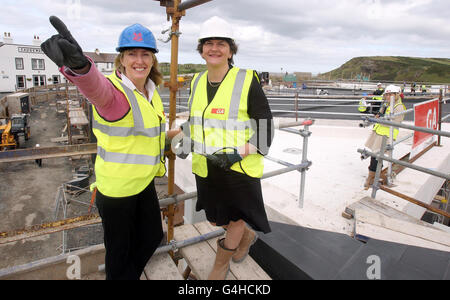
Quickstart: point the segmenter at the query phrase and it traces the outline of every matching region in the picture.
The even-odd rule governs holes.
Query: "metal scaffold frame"
[[[397,192],[389,188],[392,184],[392,164],[396,164],[406,168],[408,168],[445,179],[447,185],[450,179],[450,174],[439,172],[429,168],[425,168],[414,164],[410,162],[406,162],[402,160],[393,159],[392,155],[393,155],[394,146],[412,137],[412,135],[409,135],[399,141],[393,142],[393,128],[400,128],[427,133],[439,136],[437,144],[440,145],[440,136],[450,137],[450,132],[440,130],[442,121],[450,117],[450,115],[444,116],[446,117],[439,116],[439,130],[435,130],[428,128],[421,127],[390,121],[391,118],[400,115],[412,112],[412,110],[408,110],[398,114],[393,114],[380,118],[364,117],[364,122],[367,124],[376,123],[388,126],[390,127],[390,137],[383,136],[382,144],[379,152],[375,153],[367,150],[368,149],[360,149],[356,150],[362,155],[362,158],[372,157],[376,158],[378,162],[374,182],[372,186],[371,198],[375,199],[377,191],[380,189],[390,193],[415,204],[425,208],[430,211],[445,217],[450,218],[450,214],[445,210],[438,209],[408,196]],[[383,161],[389,162],[387,177],[387,185],[381,185],[380,183]],[[440,105],[443,102],[442,91],[439,99]],[[387,151],[389,152],[389,156],[384,156]],[[391,111],[393,111],[393,103],[391,103]],[[436,143],[430,145],[435,145]]]

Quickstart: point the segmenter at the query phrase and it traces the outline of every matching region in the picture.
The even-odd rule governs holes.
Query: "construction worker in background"
[[[363,93],[363,97],[360,99],[358,108],[359,112],[364,113],[369,113],[368,110],[369,106],[370,108],[370,103],[367,102],[367,93]]]
[[[383,103],[383,98],[384,90],[381,83],[379,83],[377,84],[377,88],[373,93],[373,95],[370,108],[370,113],[376,115],[378,114]]]
[[[416,94],[416,90],[415,92],[416,87],[416,83],[412,83],[411,86],[411,93],[410,94],[415,96]]]
[[[42,167],[42,159],[36,159],[35,162],[39,167]],[[36,144],[35,148],[39,148],[40,146],[40,144]]]
[[[402,98],[400,96],[401,92],[400,87],[394,85],[390,85],[386,87],[384,95],[383,94],[384,104],[380,111],[381,114],[388,115],[391,113],[391,109],[390,104],[393,99],[394,106],[392,114],[397,114],[406,110],[406,108],[402,102]],[[373,128],[369,137],[365,144],[365,146],[375,153],[379,152],[382,144],[383,136],[390,137],[390,127],[377,123],[376,123]],[[373,184],[377,167],[377,160],[375,157],[371,157],[369,168],[369,174],[366,180],[364,186],[365,191]],[[400,115],[391,119],[391,121],[399,123],[403,121],[405,115]],[[393,138],[395,142],[399,132],[399,128],[394,128],[393,133]],[[378,114],[375,118],[379,118]]]
[[[358,108],[359,112],[367,114],[372,114],[377,115],[383,102],[383,96],[384,90],[381,83],[377,83],[377,90],[374,91],[373,94],[374,95],[371,100],[367,100],[367,93],[363,93],[363,97],[360,99]]]
[[[102,219],[106,252],[105,263],[106,279],[129,279],[138,280],[148,261],[162,240],[163,235],[159,203],[154,183],[154,177],[165,175],[164,152],[166,120],[161,99],[156,89],[163,79],[158,69],[158,63],[155,55],[158,51],[155,39],[151,31],[137,23],[124,29],[120,35],[117,50],[119,54],[116,59],[114,72],[106,77],[99,72],[91,58],[85,56],[80,47],[63,22],[53,15],[49,20],[58,33],[47,40],[41,45],[43,52],[58,65],[63,75],[77,86],[81,92],[93,105],[93,131],[97,138],[98,150],[95,164],[96,184],[96,204]]]
[[[425,94],[427,92],[427,88],[425,84],[423,86],[422,84],[421,90],[422,94]]]
[[[214,265],[208,279],[224,280],[228,271],[231,258],[234,262],[242,262],[247,255],[250,247],[258,237],[254,230],[266,233],[271,232],[264,206],[260,179],[263,174],[263,162],[273,137],[272,114],[266,97],[259,83],[256,71],[241,69],[233,66],[233,57],[237,52],[237,46],[229,23],[218,17],[213,17],[202,23],[197,49],[207,66],[207,71],[195,75],[191,83],[191,94],[189,100],[189,122],[181,127],[184,134],[191,137],[193,143],[192,162],[192,170],[195,175],[198,195],[196,211],[205,210],[207,219],[211,224],[226,227],[226,237],[217,241],[217,252]]]
[[[377,86],[377,88],[373,93],[374,96],[380,96],[384,94],[384,90],[382,86],[382,83],[378,83]]]

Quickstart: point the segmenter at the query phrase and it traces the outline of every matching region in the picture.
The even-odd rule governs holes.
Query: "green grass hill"
[[[356,79],[376,81],[395,81],[449,83],[450,81],[450,59],[446,58],[421,58],[407,57],[385,56],[375,56],[373,57],[356,57],[347,62],[339,68],[320,75],[321,78],[336,80],[341,78],[348,79]]]

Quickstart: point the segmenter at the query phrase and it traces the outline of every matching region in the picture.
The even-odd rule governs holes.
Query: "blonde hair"
[[[163,76],[161,72],[159,70],[159,66],[158,61],[154,53],[152,51],[153,64],[149,75],[146,80],[150,79],[154,82],[156,86],[159,86],[163,81]],[[119,71],[120,73],[125,74],[125,68],[122,64],[121,61],[124,56],[124,54],[126,50],[124,50],[119,53],[119,54],[115,59],[114,66],[115,64],[115,69]]]

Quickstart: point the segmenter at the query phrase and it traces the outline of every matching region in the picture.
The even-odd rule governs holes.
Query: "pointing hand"
[[[72,69],[80,69],[84,67],[89,63],[77,41],[75,40],[66,26],[57,16],[51,16],[49,19],[51,23],[58,33],[45,41],[41,46],[41,48],[46,55],[59,67],[66,66]]]

